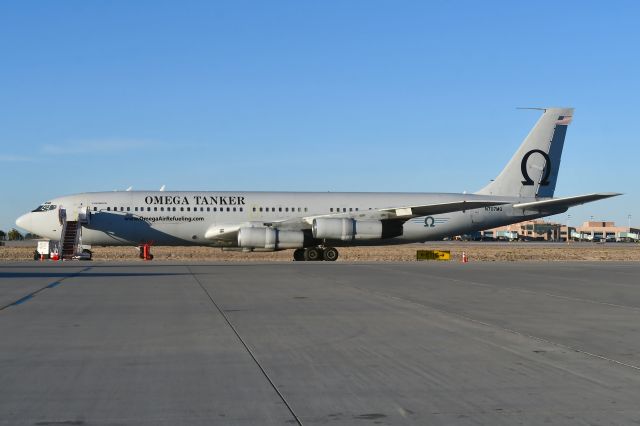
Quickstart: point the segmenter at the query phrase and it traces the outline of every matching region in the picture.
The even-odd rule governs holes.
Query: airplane
[[[619,195],[619,193],[598,193],[558,198],[553,198],[567,129],[573,117],[574,108],[544,108],[541,116],[501,173],[487,185],[473,194],[445,193],[282,192],[176,191],[146,191],[91,192],[65,196],[47,201],[34,210],[19,217],[15,222],[19,227],[64,245],[64,256],[68,258],[78,252],[90,258],[90,246],[121,246],[130,245],[147,248],[151,245],[176,246],[196,245],[220,247],[224,250],[267,251],[294,249],[293,258],[299,261],[334,261],[340,256],[336,247],[399,244],[435,240],[562,213],[570,207]]]

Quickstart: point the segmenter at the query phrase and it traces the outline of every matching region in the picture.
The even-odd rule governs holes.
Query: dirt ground
[[[413,244],[394,246],[339,248],[340,256],[339,261],[416,261],[416,250],[450,250],[453,261],[460,261],[462,252],[466,253],[470,261],[640,261],[640,244],[620,243],[597,244],[591,243],[554,243],[488,243],[435,242],[424,244]],[[293,250],[267,253],[261,252],[246,253],[222,251],[218,248],[200,247],[158,247],[151,248],[156,260],[205,261],[292,261]],[[141,260],[137,257],[139,250],[135,247],[93,247],[94,261],[110,261],[114,260],[131,261]],[[0,247],[0,262],[9,261],[32,260],[34,247],[5,247]]]

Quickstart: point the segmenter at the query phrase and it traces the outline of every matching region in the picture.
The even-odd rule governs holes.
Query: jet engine
[[[324,239],[348,241],[357,240],[364,240],[390,238],[403,234],[402,222],[398,222],[371,220],[358,220],[347,218],[318,218],[313,220],[312,231],[313,237],[317,239]]]
[[[303,248],[305,239],[303,231],[282,231],[274,228],[262,227],[245,227],[239,229],[238,236],[238,245],[243,248],[263,248],[273,250],[295,248]]]

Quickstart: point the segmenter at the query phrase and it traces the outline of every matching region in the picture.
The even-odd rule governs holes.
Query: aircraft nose
[[[28,213],[23,215],[16,219],[16,225],[21,228],[26,230],[31,231],[32,225],[32,220],[31,213]]]

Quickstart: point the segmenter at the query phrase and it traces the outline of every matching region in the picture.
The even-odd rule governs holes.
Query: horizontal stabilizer
[[[596,193],[592,194],[583,195],[559,198],[548,199],[540,201],[529,202],[514,204],[512,208],[525,210],[548,209],[568,208],[586,203],[621,195],[620,193]]]

